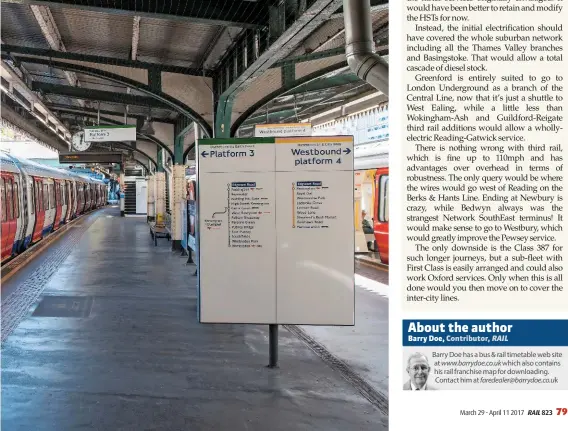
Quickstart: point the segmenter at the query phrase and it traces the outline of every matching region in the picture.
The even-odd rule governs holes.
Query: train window
[[[17,182],[15,182],[14,185],[13,196],[14,194],[14,217],[17,218],[19,217],[19,186]]]
[[[30,204],[31,202],[30,209],[30,214],[34,214],[34,205],[35,201],[34,196],[34,191],[33,182],[31,182],[32,186],[32,191],[30,194]]]
[[[40,200],[38,187],[38,183],[34,181],[33,186],[34,195],[35,199],[35,206],[36,212],[40,212]]]
[[[6,202],[5,200],[6,205],[7,219],[12,221],[13,217],[13,202],[12,185],[12,181],[7,179],[5,181],[6,198]]]
[[[66,205],[66,188],[67,185],[64,181],[61,187],[62,187],[61,197],[62,195],[62,205]]]
[[[50,209],[55,208],[56,202],[55,189],[54,184],[49,184],[49,199],[50,205],[49,207]]]
[[[43,190],[43,186],[39,181],[37,184],[36,182],[37,189],[37,193],[38,205],[39,211],[43,212],[44,210],[44,205]]]
[[[44,211],[46,211],[50,209],[50,205],[49,198],[50,197],[49,190],[49,186],[46,184],[44,184],[43,187],[43,207]]]
[[[0,198],[1,202],[0,203],[0,208],[2,212],[2,220],[4,223],[7,219],[6,208],[5,189],[4,182],[4,178],[0,179]]]
[[[379,199],[378,222],[389,222],[389,206],[388,202],[389,190],[388,186],[389,182],[389,175],[381,175],[379,179]]]

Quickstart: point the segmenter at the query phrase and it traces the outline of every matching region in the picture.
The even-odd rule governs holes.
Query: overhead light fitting
[[[146,134],[153,135],[155,132],[152,125],[151,116],[151,109],[150,107],[149,113],[144,122],[140,130],[142,134]]]
[[[145,120],[144,123],[140,129],[141,133],[146,134],[153,135],[155,132],[152,125],[151,119],[148,115]]]

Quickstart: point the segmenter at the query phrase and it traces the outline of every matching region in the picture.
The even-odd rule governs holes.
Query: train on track
[[[355,207],[355,219],[360,224],[361,210],[365,209],[374,233],[368,236],[375,241],[368,241],[370,251],[377,252],[382,263],[388,265],[389,261],[389,153],[388,140],[385,141],[373,142],[357,145],[354,149],[355,158],[354,163],[355,181],[356,187],[361,187],[361,207]]]
[[[0,156],[1,240],[1,259],[2,263],[15,256],[60,228],[61,226],[87,212],[107,204],[107,186],[103,181],[79,175],[69,171],[48,167],[23,158],[19,158],[0,152]]]

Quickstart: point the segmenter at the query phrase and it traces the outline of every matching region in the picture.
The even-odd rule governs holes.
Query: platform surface
[[[90,430],[235,430],[326,430],[387,430],[387,416],[368,401],[334,369],[320,359],[306,344],[284,328],[280,329],[280,369],[268,369],[268,327],[252,325],[199,325],[196,315],[196,280],[193,266],[184,265],[186,259],[172,252],[167,242],[155,248],[144,219],[120,218],[118,209],[104,209],[92,215],[55,244],[41,262],[9,281],[19,284],[6,287],[10,295],[2,298],[4,332],[2,350],[2,429],[45,431]]]

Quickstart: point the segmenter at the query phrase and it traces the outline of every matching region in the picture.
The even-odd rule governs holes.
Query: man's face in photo
[[[418,388],[421,388],[425,385],[429,375],[430,368],[427,360],[423,357],[419,357],[415,358],[411,358],[407,371],[413,384]]]

